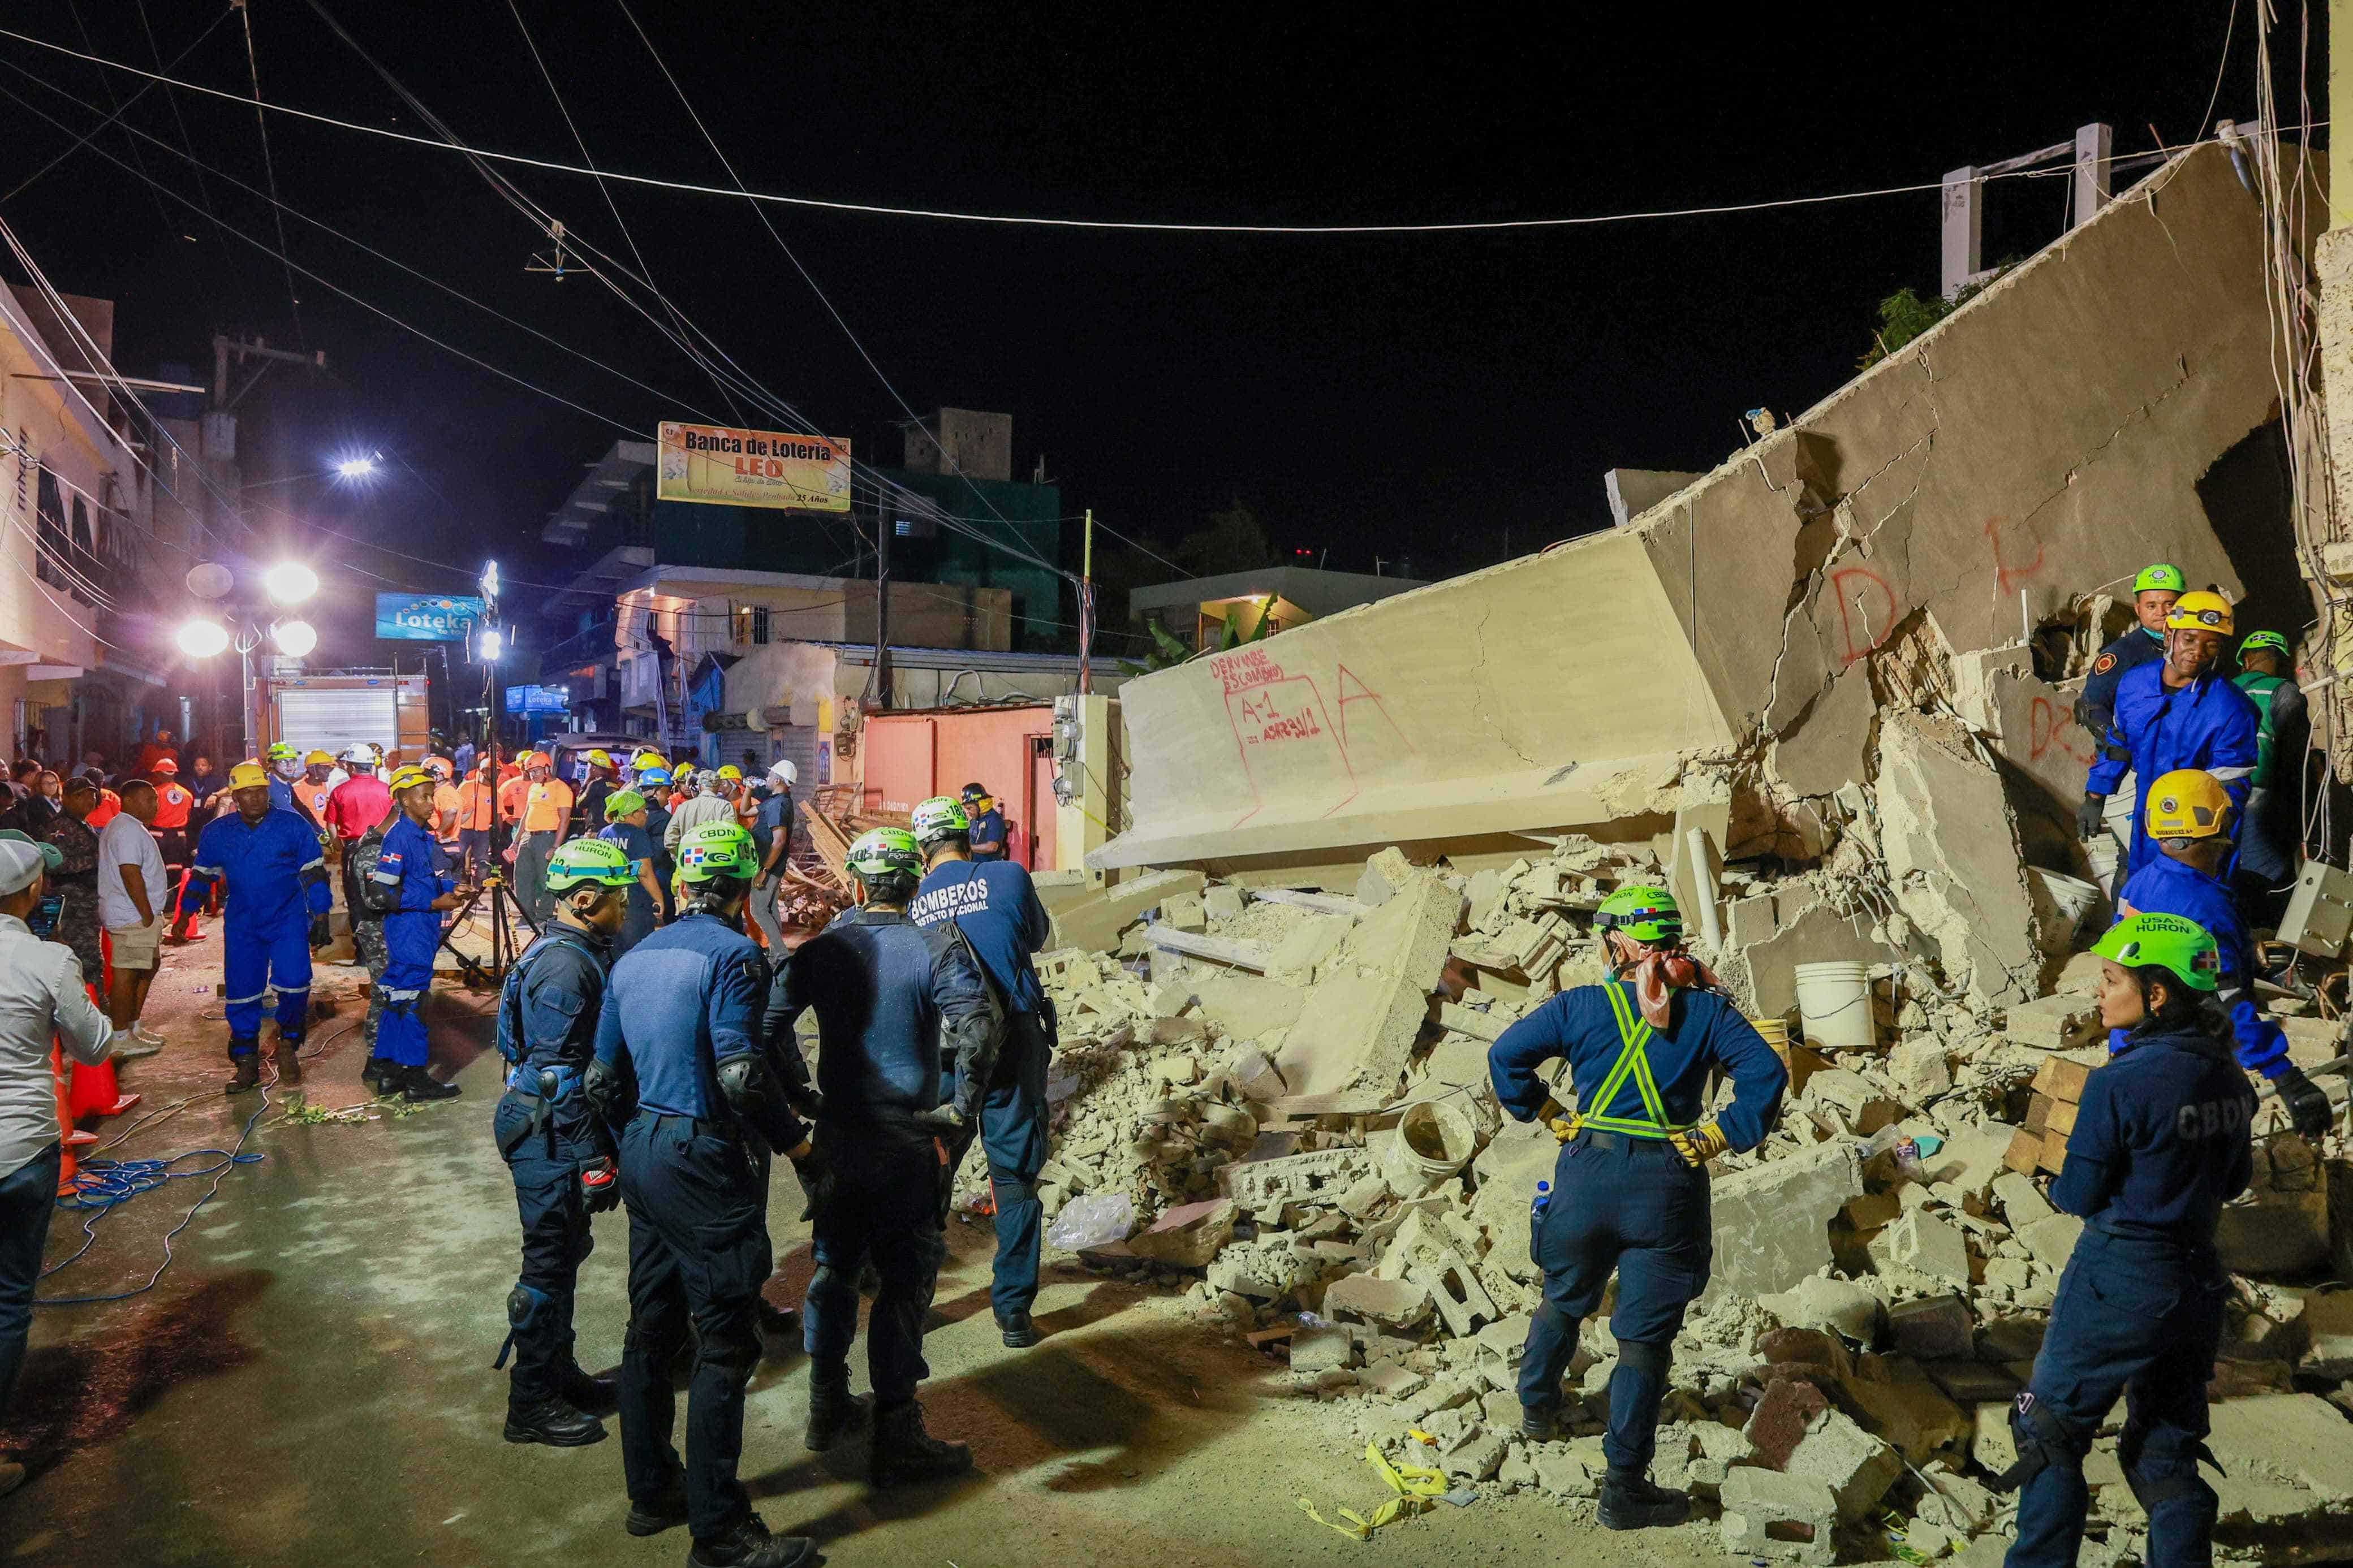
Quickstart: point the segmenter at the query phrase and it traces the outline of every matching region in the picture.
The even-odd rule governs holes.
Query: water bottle
[[[1540,1181],[1536,1184],[1531,1207],[1531,1236],[1530,1255],[1532,1262],[1536,1260],[1539,1253],[1538,1243],[1542,1224],[1551,1192],[1549,1181]]]

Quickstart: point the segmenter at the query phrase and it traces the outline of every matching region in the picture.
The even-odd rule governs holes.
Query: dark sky
[[[2085,120],[2113,122],[2120,155],[2192,138],[2215,83],[2229,5],[1863,7],[1178,7],[633,4],[695,106],[754,188],[884,204],[1101,218],[1343,223],[1584,215],[1790,197],[1914,183],[2066,139]],[[1335,569],[1405,555],[1422,576],[1478,567],[1606,520],[1600,474],[1610,466],[1710,468],[1733,447],[1743,409],[1801,410],[1850,374],[1885,293],[1938,282],[1934,192],[1767,213],[1464,236],[1208,237],[1005,227],[770,208],[773,220],[908,403],[1010,410],[1023,473],[1041,451],[1067,501],[1163,547],[1233,498],[1254,507],[1281,546],[1326,550]],[[279,265],[87,149],[0,207],[62,289],[114,297],[123,368],[206,360],[213,330],[245,328],[325,350],[352,391],[353,434],[407,457],[369,516],[419,555],[473,565],[496,549],[517,574],[560,571],[537,528],[617,430],[458,360],[305,280],[297,331]],[[726,409],[706,376],[591,279],[526,274],[545,242],[456,156],[272,115],[269,129],[283,201],[674,395],[656,396],[563,354],[290,217],[291,256],[372,304],[642,433],[661,417]],[[894,461],[896,405],[742,203],[625,188],[615,194],[656,282],[750,371],[868,459]],[[504,0],[325,0],[363,47],[470,142],[571,163],[579,158]],[[598,163],[710,184],[725,178],[612,0],[518,0]],[[253,0],[261,87],[271,100],[415,132],[425,128],[303,0]],[[17,97],[85,131],[94,116],[29,79],[101,106],[138,80],[0,38],[0,189],[70,142]],[[252,110],[156,88],[127,120],[255,186],[264,178]],[[19,0],[4,26],[154,67],[139,0]],[[1986,257],[2031,250],[2059,232],[2065,182],[2022,179],[1990,195]],[[516,169],[516,183],[596,247],[628,252],[593,182]],[[2215,116],[2253,116],[2253,0],[2242,0]],[[244,92],[247,63],[233,16],[174,74]],[[142,0],[165,60],[223,14],[205,0]],[[212,179],[206,189],[223,223],[275,243],[268,205]],[[134,155],[173,191],[197,195],[187,163],[146,142]],[[455,590],[462,577],[417,566],[414,587]],[[96,144],[127,160],[132,144],[112,131]],[[2295,58],[2295,7],[2274,45]]]

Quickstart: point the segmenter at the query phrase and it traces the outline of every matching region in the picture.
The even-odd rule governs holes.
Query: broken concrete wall
[[[1994,1005],[2041,997],[2043,963],[2037,900],[2023,859],[2018,827],[1998,772],[1974,752],[1974,742],[1957,721],[1897,711],[1883,721],[1878,792],[1886,865],[1901,910],[1936,951],[1947,982]]]
[[[1357,858],[1386,843],[1458,842],[1475,836],[1584,827],[1674,809],[1675,754],[1744,750],[1769,738],[1791,776],[1776,793],[1810,795],[1860,776],[1870,728],[1865,679],[1933,615],[1940,641],[1964,656],[2017,641],[2021,629],[2158,558],[2234,593],[2240,584],[2200,504],[2198,477],[2267,417],[2274,398],[2256,205],[2223,149],[2205,145],[2174,160],[1905,348],[1627,527],[1387,600],[1134,682],[1123,693],[1134,766],[1134,828],[1088,858],[1092,867],[1203,863],[1229,873],[1302,854]],[[1631,781],[1664,774],[1670,798],[1648,801]]]

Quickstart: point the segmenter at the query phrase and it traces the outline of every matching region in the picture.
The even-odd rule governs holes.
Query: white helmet
[[[372,747],[367,742],[354,742],[346,748],[340,760],[344,764],[370,770],[375,770],[378,760]]]
[[[797,766],[790,760],[779,760],[772,764],[768,771],[769,776],[780,782],[786,787],[793,787],[797,782]]]

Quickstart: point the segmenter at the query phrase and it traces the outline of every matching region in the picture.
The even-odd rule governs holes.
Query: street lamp
[[[219,563],[199,563],[186,577],[190,593],[218,606],[218,616],[201,614],[182,624],[174,637],[181,654],[194,660],[210,659],[234,647],[240,657],[244,747],[248,755],[255,750],[258,731],[253,655],[267,641],[280,655],[295,659],[310,655],[319,644],[317,628],[300,616],[277,616],[269,605],[288,610],[313,597],[322,586],[316,571],[299,560],[282,560],[260,572],[258,595],[251,586],[236,595],[237,575]]]
[[[272,565],[264,573],[263,586],[272,603],[286,606],[299,605],[315,595],[320,585],[319,578],[313,570],[299,561],[284,561]]]
[[[315,628],[307,622],[298,618],[274,623],[271,631],[272,639],[280,652],[287,657],[301,658],[311,652],[317,645],[318,636]]]
[[[177,631],[176,643],[183,654],[194,658],[209,658],[226,650],[229,645],[230,636],[229,630],[216,620],[200,617],[184,624]]]

